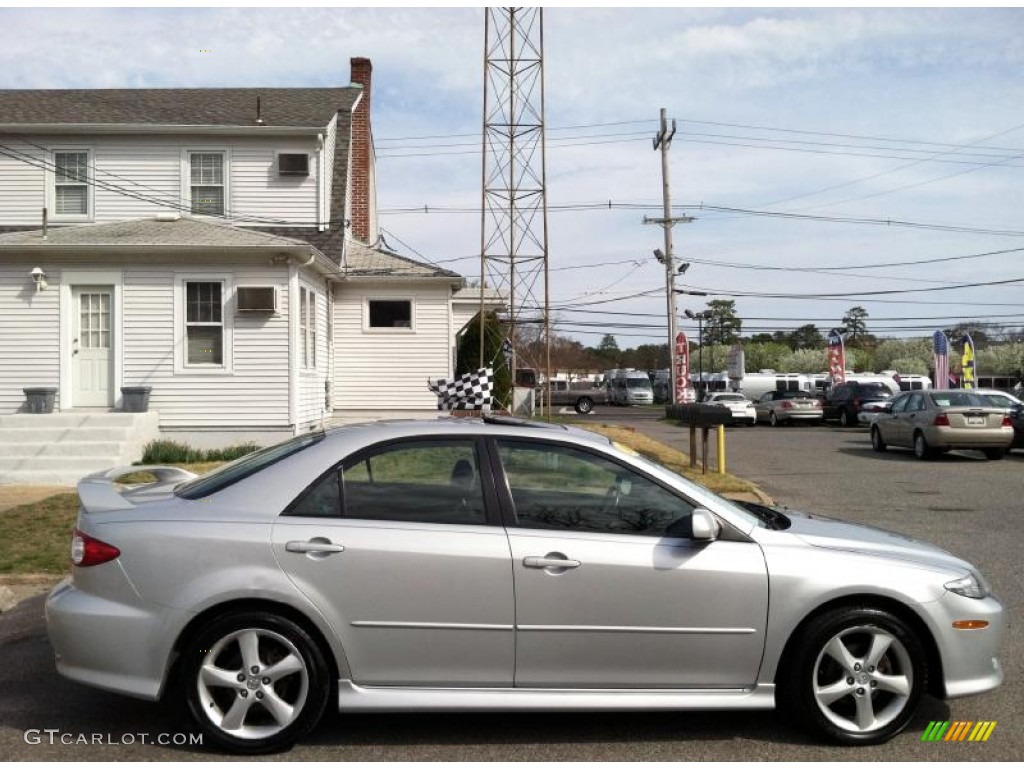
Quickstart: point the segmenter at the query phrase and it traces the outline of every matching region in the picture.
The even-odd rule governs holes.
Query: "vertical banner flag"
[[[961,359],[962,369],[962,385],[964,389],[976,389],[976,370],[975,347],[972,339],[969,334],[965,334],[962,339],[963,349],[963,354]]]
[[[846,365],[844,344],[842,336],[838,329],[832,329],[828,337],[828,362],[829,374],[833,385],[845,382],[845,371]]]
[[[694,393],[690,385],[689,352],[688,342],[684,333],[680,331],[677,334],[675,344],[676,369],[674,373],[674,380],[675,394],[674,403],[692,402],[694,398]]]
[[[939,389],[946,389],[949,385],[949,345],[948,340],[943,331],[938,330],[933,333],[934,365],[934,386]]]

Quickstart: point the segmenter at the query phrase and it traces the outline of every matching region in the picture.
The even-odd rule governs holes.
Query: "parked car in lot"
[[[589,414],[593,409],[595,404],[607,404],[607,390],[602,387],[595,387],[590,381],[570,382],[563,380],[552,380],[550,384],[551,398],[552,405],[556,407],[573,407],[578,414]],[[539,389],[539,400],[541,404],[547,392],[547,385],[542,384]]]
[[[729,409],[731,414],[732,423],[752,426],[756,425],[756,413],[754,405],[747,397],[739,393],[731,392],[717,392],[706,395],[704,402],[709,404],[720,405]]]
[[[1004,409],[992,406],[987,398],[971,390],[923,390],[904,393],[892,399],[871,427],[872,446],[877,451],[884,451],[888,446],[911,447],[918,459],[930,459],[937,453],[952,450],[979,450],[990,460],[1001,459],[1013,440],[1014,432],[1011,419]]]
[[[865,382],[849,381],[834,386],[825,393],[821,400],[824,420],[838,420],[841,426],[853,426],[859,423],[858,414],[869,404],[883,402],[892,397],[892,390],[882,382]]]
[[[611,383],[609,399],[612,405],[649,405],[654,403],[654,393],[650,378],[643,371],[625,370],[620,370]]]
[[[1018,398],[1001,390],[983,389],[972,390],[993,406],[1003,409],[1010,418],[1014,433],[1014,437],[1009,450],[1024,448],[1024,403]]]
[[[770,709],[779,704],[820,737],[851,745],[885,742],[911,723],[923,696],[958,697],[994,689],[1004,678],[998,655],[1004,629],[1003,608],[973,565],[935,547],[871,527],[753,504],[734,504],[597,434],[557,425],[489,418],[378,422],[309,433],[254,453],[201,478],[171,467],[148,468],[158,482],[121,491],[112,482],[135,466],[97,473],[78,484],[82,507],[73,533],[71,576],[54,589],[45,603],[48,629],[60,674],[85,684],[146,699],[176,698],[212,746],[252,755],[286,748],[309,733],[329,705],[345,712],[442,711]]]
[[[823,415],[822,407],[819,400],[806,391],[794,390],[766,392],[755,404],[756,422],[766,421],[772,426],[778,426],[783,423],[810,422],[820,423]]]

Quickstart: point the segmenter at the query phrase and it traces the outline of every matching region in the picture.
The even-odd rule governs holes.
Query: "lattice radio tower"
[[[544,114],[543,10],[538,8],[486,8],[485,12],[484,101],[482,140],[481,269],[481,368],[491,361],[484,361],[484,286],[499,290],[507,309],[502,317],[511,349],[510,369],[513,381],[521,357],[522,327],[538,327],[544,351],[544,360],[527,360],[529,367],[542,368],[550,381],[550,334],[548,280],[548,246]]]

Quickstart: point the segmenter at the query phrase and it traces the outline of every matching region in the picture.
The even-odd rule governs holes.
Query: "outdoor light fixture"
[[[683,263],[678,266],[677,272],[681,275],[686,273],[690,266],[690,263]]]
[[[46,281],[46,275],[42,268],[38,267],[34,267],[29,274],[36,286],[36,291],[40,292],[44,290],[48,287],[48,283]]]
[[[658,262],[665,263],[665,256],[663,252],[659,249],[654,249],[653,253]]]

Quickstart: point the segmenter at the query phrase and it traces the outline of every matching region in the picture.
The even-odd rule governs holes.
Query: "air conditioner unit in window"
[[[277,313],[276,301],[276,288],[272,286],[247,286],[237,288],[237,309],[238,313],[249,312]]]
[[[278,155],[278,167],[279,175],[290,175],[309,176],[309,154],[300,154],[282,153]]]

